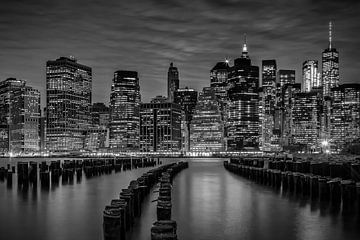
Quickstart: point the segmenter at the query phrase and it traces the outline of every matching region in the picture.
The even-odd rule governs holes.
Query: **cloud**
[[[360,26],[359,5],[358,1],[300,0],[291,1],[277,0],[270,1],[250,0],[199,0],[190,2],[178,0],[96,1],[80,0],[76,1],[64,0],[60,1],[42,0],[11,1],[4,0],[0,12],[0,30],[2,34],[0,41],[0,79],[12,76],[28,79],[29,84],[42,90],[43,100],[45,96],[45,61],[65,55],[75,55],[80,62],[93,68],[93,100],[108,102],[113,72],[119,69],[137,70],[140,75],[143,100],[147,101],[155,95],[166,95],[166,72],[171,60],[180,69],[181,85],[201,89],[209,84],[209,72],[215,63],[227,57],[234,59],[240,55],[243,38],[243,34],[247,32],[249,51],[254,64],[260,65],[262,59],[270,58],[277,60],[280,69],[296,69],[298,80],[301,79],[301,63],[307,59],[321,60],[321,52],[327,45],[327,24],[330,19],[334,21],[334,42],[340,53],[341,82],[357,82],[360,51],[358,47],[360,36],[357,30]]]

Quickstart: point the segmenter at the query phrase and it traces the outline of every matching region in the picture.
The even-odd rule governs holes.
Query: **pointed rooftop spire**
[[[247,47],[247,41],[246,34],[245,32],[244,37],[243,52],[243,53],[247,53],[248,52]]]
[[[329,25],[329,49],[333,48],[332,47],[332,23],[330,20]]]

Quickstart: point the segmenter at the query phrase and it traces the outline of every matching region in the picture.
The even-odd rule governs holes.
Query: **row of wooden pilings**
[[[171,192],[173,179],[177,173],[186,168],[188,168],[188,162],[181,162],[171,167],[165,172],[162,173],[160,180],[160,184],[158,197],[157,202],[157,221],[153,223],[151,230],[151,240],[177,240],[177,225],[176,221],[171,219],[172,213],[172,201],[171,203],[172,196]]]
[[[318,200],[322,203],[330,203],[331,206],[340,208],[341,205],[344,213],[355,213],[357,208],[360,212],[360,182],[357,181],[359,176],[359,163],[339,163],[300,161],[265,161],[261,159],[231,159],[230,162],[224,161],[224,167],[228,170],[238,175],[245,177],[258,183],[271,186],[275,188],[282,188],[283,191],[309,197],[313,200]]]
[[[103,226],[104,240],[122,240],[126,239],[126,232],[133,226],[135,218],[141,216],[141,205],[145,198],[150,192],[152,188],[158,181],[161,177],[163,172],[167,172],[168,169],[176,169],[175,173],[179,168],[184,167],[186,163],[181,162],[179,163],[167,164],[151,170],[145,173],[136,180],[130,182],[128,188],[122,189],[119,195],[119,198],[111,200],[110,205],[106,206],[103,212]],[[155,238],[159,240],[163,238]]]
[[[63,184],[73,183],[75,177],[79,183],[84,172],[86,178],[89,178],[105,174],[109,174],[114,171],[116,172],[129,170],[144,167],[152,167],[160,163],[159,159],[149,158],[119,158],[117,159],[95,159],[73,160],[63,160],[63,163],[59,160],[50,161],[50,163],[45,161],[40,162],[30,161],[31,162],[21,161],[17,162],[17,167],[8,165],[7,168],[3,167],[0,168],[0,181],[6,180],[8,187],[12,186],[13,173],[14,175],[17,171],[17,180],[19,186],[27,186],[31,184],[36,187],[39,177],[42,187],[49,187],[50,183],[56,185],[60,183],[60,177]]]

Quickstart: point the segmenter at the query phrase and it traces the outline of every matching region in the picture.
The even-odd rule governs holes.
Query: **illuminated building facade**
[[[10,152],[17,155],[20,154],[28,154],[35,153],[39,152],[40,148],[40,137],[39,133],[40,125],[40,118],[41,114],[40,109],[40,92],[31,87],[25,86],[20,88],[13,91],[11,99],[10,110],[10,120],[9,124],[10,142]]]
[[[218,152],[224,150],[224,125],[222,119],[222,115],[221,110],[214,91],[211,87],[205,87],[199,95],[197,104],[194,111],[193,117],[190,124],[190,152]]]
[[[279,138],[274,134],[275,120],[274,118],[275,114],[276,92],[276,80],[277,66],[275,60],[262,60],[262,88],[261,105],[262,103],[261,110],[262,112],[260,113],[262,122],[261,125],[261,145],[263,150],[268,151],[274,150],[278,149],[279,145]]]
[[[317,151],[319,149],[321,141],[320,136],[321,110],[321,87],[320,89],[309,92],[303,92],[295,94],[293,99],[292,114],[292,129],[291,135],[293,138],[293,145],[297,145],[302,151],[311,152]]]
[[[251,149],[251,150],[259,148],[259,128],[260,124],[259,111],[259,67],[251,65],[251,60],[249,57],[246,42],[245,40],[241,57],[234,60],[234,67],[229,68],[228,81],[229,86],[228,95],[229,100],[227,107],[226,130],[227,146],[227,150],[232,151],[237,151]]]
[[[174,67],[173,63],[171,61],[168,71],[168,100],[169,102],[173,102],[174,100],[174,95],[175,91],[179,88],[179,73],[177,67]]]
[[[303,92],[311,92],[314,87],[317,88],[321,86],[321,82],[320,73],[318,69],[318,61],[314,60],[308,60],[303,63],[302,71],[303,79],[302,87],[303,85]]]
[[[47,149],[52,152],[80,151],[84,146],[84,142],[85,134],[91,123],[90,109],[91,105],[92,77],[92,70],[90,67],[80,64],[72,57],[62,57],[53,61],[48,61],[46,65],[46,94],[47,104],[46,102],[47,131],[46,135],[47,141]]]
[[[110,121],[109,125],[110,131],[110,148],[116,151],[135,151],[139,150],[140,118],[139,119],[140,103],[141,100],[138,73],[134,71],[115,71],[111,89],[110,102]]]
[[[294,83],[292,84],[286,84],[282,87],[281,92],[281,145],[284,147],[292,145],[295,143],[295,139],[293,134],[294,134],[292,130],[294,122],[292,121],[294,120],[293,113],[294,115],[293,109],[295,102],[295,96],[297,96],[297,94],[301,92],[301,84],[299,83]]]
[[[325,49],[322,54],[322,78],[323,92],[324,96],[331,96],[331,89],[338,86],[339,84],[339,54],[337,50],[333,47],[332,40],[332,24],[330,21],[329,26],[329,43],[328,48]]]
[[[222,109],[224,108],[226,103],[228,99],[228,93],[227,95],[228,87],[228,75],[230,66],[229,65],[227,60],[223,62],[219,62],[211,69],[210,74],[210,85],[214,90],[215,94],[221,105]]]
[[[333,97],[332,105],[331,120],[331,137],[329,141],[333,150],[337,151],[341,151],[346,145],[354,141],[359,139],[360,135],[360,84],[343,84],[331,89]]]
[[[185,151],[190,151],[190,123],[192,119],[197,102],[198,97],[198,93],[196,90],[189,88],[185,87],[187,88],[181,88],[176,91],[174,97],[174,103],[180,105],[183,112],[182,123],[182,150]]]
[[[0,82],[0,153],[3,154],[8,152],[9,150],[9,133],[10,113],[11,100],[14,90],[24,87],[25,87],[26,82],[25,80],[21,80],[14,78],[9,78],[5,80]]]
[[[278,82],[280,85],[280,87],[282,87],[287,84],[295,84],[295,70],[287,70],[282,69],[278,70]]]
[[[147,152],[177,152],[181,150],[181,125],[182,111],[180,105],[174,103],[166,102],[155,102],[151,103],[142,103],[140,113],[140,151]]]
[[[107,106],[103,103],[94,103],[91,108],[91,122],[93,126],[103,126],[107,127],[109,123],[110,111],[109,107]]]

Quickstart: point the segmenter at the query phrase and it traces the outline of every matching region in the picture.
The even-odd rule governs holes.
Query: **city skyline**
[[[188,86],[200,90],[209,83],[209,71],[214,63],[229,57],[233,60],[241,55],[243,34],[247,32],[249,49],[254,65],[261,66],[262,59],[276,59],[281,69],[295,69],[297,82],[301,81],[301,63],[306,60],[313,59],[321,61],[321,51],[327,47],[327,25],[330,19],[334,22],[333,33],[334,44],[340,52],[341,64],[340,83],[358,82],[355,71],[359,66],[357,59],[360,54],[356,47],[356,35],[354,31],[359,25],[356,14],[357,1],[347,1],[348,5],[327,1],[306,2],[302,4],[303,10],[296,8],[300,1],[288,6],[258,1],[246,2],[226,1],[219,5],[214,1],[197,1],[190,10],[185,4],[175,1],[164,3],[149,1],[135,7],[130,2],[125,6],[121,3],[107,2],[101,6],[95,2],[89,3],[89,15],[81,13],[81,24],[70,26],[68,22],[73,22],[72,13],[79,12],[80,7],[77,2],[69,8],[58,3],[52,3],[50,8],[39,0],[28,3],[5,3],[1,11],[0,29],[8,33],[0,42],[2,60],[0,78],[14,77],[27,80],[29,85],[41,91],[42,99],[41,104],[45,107],[45,62],[60,56],[74,55],[83,64],[92,67],[94,73],[93,80],[93,102],[109,102],[110,89],[113,72],[119,70],[133,70],[138,71],[143,99],[145,103],[157,95],[166,95],[166,73],[169,63],[173,61],[180,71],[180,87]],[[105,21],[97,7],[114,17],[111,21]],[[181,17],[175,14],[180,9],[188,9],[188,13]],[[126,14],[116,17],[116,9],[127,9]],[[70,16],[70,21],[56,21],[57,17]],[[255,19],[249,12],[255,11],[263,16]],[[316,17],[320,8],[327,12]],[[295,9],[299,12],[295,17],[291,13]],[[234,8],[242,9],[240,15]],[[146,39],[156,33],[156,38]],[[265,11],[276,8],[280,11]],[[90,19],[91,14],[95,14],[93,19]],[[130,24],[124,24],[124,19]]]

